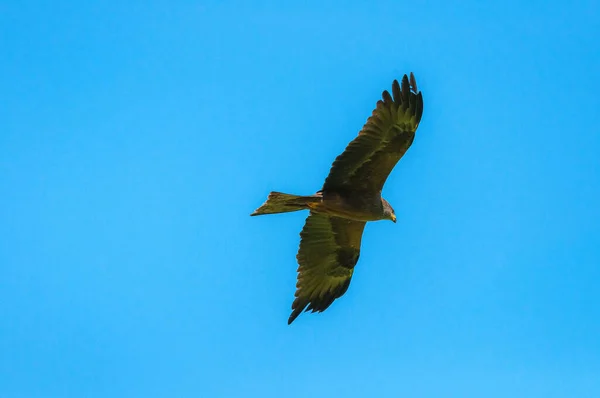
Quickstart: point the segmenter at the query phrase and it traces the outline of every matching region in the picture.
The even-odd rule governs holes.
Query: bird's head
[[[390,220],[395,223],[396,223],[396,217],[394,209],[391,206],[386,200],[382,198],[383,210],[384,219]]]

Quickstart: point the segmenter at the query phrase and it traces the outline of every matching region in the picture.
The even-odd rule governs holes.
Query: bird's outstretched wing
[[[392,85],[392,96],[387,90],[382,93],[382,100],[378,101],[375,109],[358,135],[334,161],[329,174],[321,190],[381,191],[388,176],[396,164],[408,149],[412,143],[423,112],[423,102],[422,95],[417,89],[416,81],[412,72],[409,79],[405,74],[400,85],[396,79]]]
[[[302,311],[322,312],[330,306],[334,300],[343,295],[349,286],[353,271],[359,257],[362,234],[366,223],[311,212],[307,218],[301,234],[301,240],[297,258],[299,264],[296,297],[292,305],[292,311],[287,324],[291,324]]]

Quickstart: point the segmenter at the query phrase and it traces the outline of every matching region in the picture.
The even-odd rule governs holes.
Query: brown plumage
[[[390,220],[396,223],[396,217],[393,209],[386,200],[381,197],[381,192],[387,178],[396,164],[412,144],[423,110],[422,94],[418,91],[414,76],[411,72],[409,79],[405,74],[400,85],[396,79],[392,85],[392,94],[386,91],[358,135],[335,160],[321,190],[310,196],[300,196],[274,192],[270,193],[266,202],[250,215],[274,214],[308,209],[310,213],[300,234],[301,240],[297,258],[299,264],[296,297],[292,305],[292,313],[287,321],[289,325],[303,311],[321,312],[328,308],[334,300],[343,295],[348,288],[356,264],[359,258],[362,234],[367,221]]]

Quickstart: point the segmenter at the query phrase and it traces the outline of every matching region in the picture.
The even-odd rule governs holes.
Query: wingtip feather
[[[413,72],[410,72],[410,84],[414,93],[418,93],[418,90],[416,80],[414,76]]]
[[[410,87],[407,75],[405,74],[402,79],[401,90],[402,88],[402,97],[403,101],[407,101],[410,95]]]
[[[384,90],[382,94],[383,103],[389,106],[393,103],[395,98],[393,99],[389,92],[386,90]]]
[[[288,319],[287,324],[290,325],[294,322],[294,321],[302,312],[305,306],[301,306],[294,308],[291,314]]]
[[[402,99],[400,86],[398,80],[395,79],[392,84],[392,88],[393,98],[395,102],[401,102]]]

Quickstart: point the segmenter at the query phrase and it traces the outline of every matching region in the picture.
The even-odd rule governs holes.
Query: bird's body
[[[301,196],[275,192],[270,193],[266,202],[251,215],[274,214],[308,209],[310,213],[301,233],[301,242],[297,257],[299,263],[296,296],[288,323],[292,322],[303,310],[324,311],[337,298],[346,292],[360,253],[361,238],[366,222],[382,220],[396,221],[395,212],[386,200],[381,197],[382,188],[390,172],[412,143],[423,111],[422,95],[417,90],[415,79],[411,72],[410,79],[405,75],[401,85],[395,80],[392,85],[392,96],[385,90],[382,95],[383,101],[378,102],[376,108],[359,134],[335,160],[321,190],[311,196]]]
[[[385,213],[384,201],[379,193],[368,192],[338,191],[320,191],[315,194],[310,196],[302,196],[286,194],[278,192],[271,192],[265,204],[258,209],[251,215],[274,214],[307,209],[315,213],[325,214],[357,221],[377,221],[389,218],[389,214]]]
[[[323,199],[322,200],[323,213],[356,221],[376,221],[388,218],[389,216],[385,211],[384,202],[379,192],[358,192],[341,190],[339,191],[326,191],[322,192]]]

